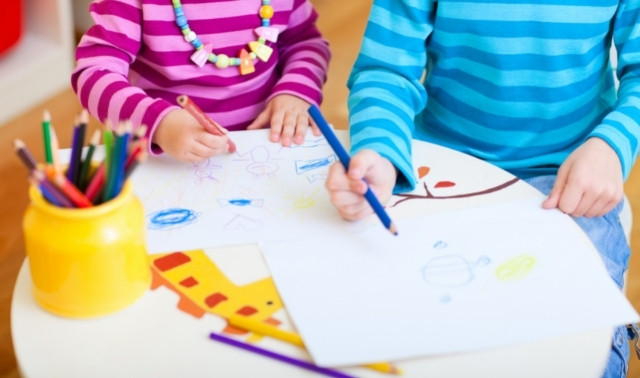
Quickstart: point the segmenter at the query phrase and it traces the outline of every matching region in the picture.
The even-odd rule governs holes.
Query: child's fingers
[[[291,145],[293,140],[294,134],[296,130],[297,120],[295,114],[288,112],[284,112],[282,122],[281,135],[282,145],[287,147]]]
[[[303,143],[309,126],[309,117],[305,114],[301,114],[297,116],[294,138],[294,143],[299,145]]]

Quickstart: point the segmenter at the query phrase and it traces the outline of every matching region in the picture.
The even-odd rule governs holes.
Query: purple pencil
[[[259,354],[263,356],[272,358],[276,360],[294,365],[298,367],[310,370],[327,376],[341,378],[353,378],[353,376],[332,369],[320,367],[312,363],[287,356],[246,343],[242,342],[214,333],[210,333],[210,338],[217,341]]]

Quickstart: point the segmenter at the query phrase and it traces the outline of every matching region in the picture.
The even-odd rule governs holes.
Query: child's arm
[[[93,117],[104,123],[109,121],[116,126],[120,120],[127,119],[135,126],[145,125],[147,129],[147,137],[151,139],[160,120],[169,112],[178,106],[162,99],[149,96],[144,90],[132,84],[129,80],[130,66],[138,57],[142,44],[142,6],[140,0],[123,0],[119,1],[95,1],[91,3],[89,10],[94,22],[93,26],[83,36],[76,49],[76,67],[71,77],[71,84],[83,107],[88,110]],[[152,149],[153,154],[160,151]]]
[[[201,161],[215,155],[228,152],[228,137],[215,135],[205,130],[189,112],[183,109],[176,109],[171,111],[160,121],[152,138],[152,142],[156,144],[168,154],[178,160],[185,161]]]
[[[562,211],[575,217],[585,216],[592,217],[604,215],[614,208],[621,200],[624,192],[622,167],[618,155],[603,139],[593,137],[589,139],[578,148],[571,153],[561,166],[551,192],[543,204],[544,208],[558,208]]]

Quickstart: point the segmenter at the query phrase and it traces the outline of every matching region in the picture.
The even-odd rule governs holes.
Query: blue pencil
[[[349,169],[350,157],[336,136],[331,128],[322,115],[317,106],[311,105],[308,112],[326,139],[329,144],[337,155],[340,161],[347,171]],[[395,235],[399,234],[396,227],[386,212],[384,208],[370,188],[369,186],[364,196],[378,217],[386,228]]]
[[[332,377],[343,378],[353,378],[353,376],[332,369],[320,367],[312,363],[290,357],[271,351],[243,342],[215,333],[210,333],[209,338],[217,341],[230,345],[249,351],[256,353],[263,356],[272,358],[279,361],[287,363],[322,374]]]

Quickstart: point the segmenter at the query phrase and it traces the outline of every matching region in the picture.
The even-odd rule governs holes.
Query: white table
[[[13,344],[21,372],[25,377],[191,377],[206,376],[229,377],[260,377],[315,376],[311,372],[209,340],[209,332],[222,330],[227,323],[221,318],[209,313],[198,319],[176,309],[177,295],[164,287],[148,292],[134,304],[118,313],[97,319],[73,320],[59,317],[42,310],[35,302],[30,292],[31,280],[27,258],[23,264],[15,286],[11,311]],[[396,362],[407,377],[599,377],[610,352],[611,329],[607,328],[531,343],[498,349]],[[256,244],[217,248],[216,255],[227,256],[221,269],[230,274],[241,271],[243,277],[264,277],[269,274]],[[434,203],[431,209],[438,211],[490,201],[526,197],[535,192],[525,182],[519,181],[506,188],[486,196]],[[309,359],[307,351],[274,339],[264,338],[257,345],[300,359]],[[492,167],[491,172],[469,173],[470,185],[490,186],[503,181],[510,175]],[[452,173],[457,169],[472,169],[482,163],[457,153],[457,160],[448,162]],[[342,370],[355,376],[382,377],[386,375],[360,366]],[[283,309],[278,315],[282,318],[288,318]]]

